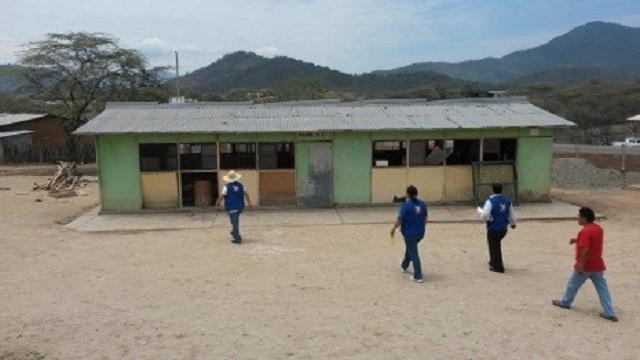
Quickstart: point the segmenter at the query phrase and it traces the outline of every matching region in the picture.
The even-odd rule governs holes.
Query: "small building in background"
[[[384,100],[347,103],[329,101],[264,104],[230,103],[154,104],[110,103],[102,113],[78,129],[75,134],[96,136],[102,211],[117,212],[204,206],[212,206],[223,184],[222,178],[230,169],[240,172],[254,203],[259,206],[324,206],[366,204],[389,204],[401,200],[408,185],[417,185],[421,197],[431,203],[477,203],[490,194],[492,182],[503,182],[507,193],[517,201],[550,201],[554,127],[574,126],[574,124],[533,105],[524,98],[470,99],[436,101],[404,100]]]
[[[507,90],[495,90],[493,91],[488,91],[489,97],[492,98],[501,98],[508,97],[510,96]]]
[[[5,163],[5,154],[14,151],[21,151],[22,149],[29,148],[32,144],[32,131],[25,130],[21,131],[14,131],[4,132],[0,131],[0,163]]]
[[[35,147],[42,147],[59,148],[65,146],[66,137],[61,118],[50,114],[18,114],[0,113],[0,132],[15,131],[32,131],[32,145]]]

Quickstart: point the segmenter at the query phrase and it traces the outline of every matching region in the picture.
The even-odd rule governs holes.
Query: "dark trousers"
[[[490,257],[490,261],[489,265],[493,268],[494,271],[500,272],[504,272],[504,267],[502,257],[501,246],[501,242],[506,235],[508,230],[487,230],[487,236],[489,252]]]
[[[242,239],[240,233],[239,228],[239,224],[240,212],[232,212],[234,213],[229,213],[230,220],[232,227],[232,229],[231,234],[236,242],[241,242]]]
[[[414,237],[404,237],[406,248],[405,255],[401,265],[403,269],[407,269],[410,263],[413,263],[414,275],[414,279],[423,279],[422,271],[421,267],[421,263],[418,251],[418,244],[422,238]]]

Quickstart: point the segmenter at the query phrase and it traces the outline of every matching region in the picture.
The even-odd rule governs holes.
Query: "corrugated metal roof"
[[[0,113],[0,126],[10,125],[33,120],[47,116],[46,114],[18,114]]]
[[[147,133],[215,133],[305,132],[365,131],[400,130],[406,131],[432,129],[531,127],[573,126],[574,124],[533,105],[523,98],[501,98],[497,99],[476,99],[426,102],[422,101],[386,101],[343,103],[326,102],[298,104],[235,105],[227,104],[220,106],[215,103],[201,104],[140,104],[110,104],[105,111],[77,130],[74,134],[124,134]]]
[[[33,132],[33,131],[24,130],[22,131],[16,131],[4,132],[0,132],[0,138],[6,138],[23,135],[29,134]]]

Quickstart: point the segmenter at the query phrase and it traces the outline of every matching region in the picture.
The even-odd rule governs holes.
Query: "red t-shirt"
[[[589,248],[589,252],[583,271],[588,272],[598,272],[606,270],[603,258],[602,259],[603,243],[603,237],[604,235],[602,227],[593,223],[584,225],[582,230],[578,233],[576,247],[576,262],[573,268],[577,269],[580,263],[581,253],[585,248]]]

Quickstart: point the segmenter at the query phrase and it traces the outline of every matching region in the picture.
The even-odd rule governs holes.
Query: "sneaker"
[[[231,240],[231,243],[237,244],[241,244],[241,241],[239,240]]]
[[[403,268],[401,265],[401,269],[402,273],[407,273],[408,271],[408,269],[407,268]]]
[[[424,279],[423,278],[417,279],[413,276],[412,277],[411,275],[410,280],[414,281],[418,283],[423,283],[424,281]]]

